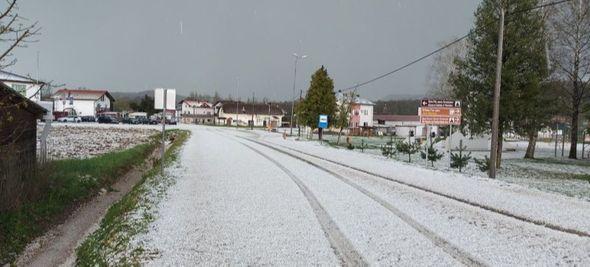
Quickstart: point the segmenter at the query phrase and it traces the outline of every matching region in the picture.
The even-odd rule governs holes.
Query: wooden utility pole
[[[490,161],[489,168],[489,178],[496,178],[496,169],[498,157],[498,153],[502,153],[498,149],[498,145],[499,132],[499,125],[500,103],[501,80],[503,49],[504,25],[505,8],[502,0],[499,1],[500,15],[498,41],[496,74],[496,78],[494,90],[493,105],[493,111],[491,141]]]

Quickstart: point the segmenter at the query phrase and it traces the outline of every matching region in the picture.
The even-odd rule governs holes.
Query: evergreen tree
[[[431,141],[430,145],[424,147],[426,148],[425,151],[420,151],[422,159],[425,159],[431,162],[431,166],[434,167],[434,163],[442,158],[444,154],[442,153],[438,153],[438,151],[435,147],[434,149],[434,143],[432,142]]]
[[[416,153],[420,150],[420,145],[416,142],[405,142],[401,141],[401,142],[396,143],[396,148],[400,153],[407,154],[408,156],[408,162],[411,163],[411,155],[415,154]]]
[[[458,150],[458,153],[451,153],[450,158],[451,158],[451,162],[450,167],[453,168],[458,168],[460,173],[464,167],[468,165],[469,161],[471,158],[471,151],[467,154],[463,154],[463,151],[465,151],[467,147],[463,145],[462,140],[460,140],[460,142],[459,147],[455,148],[455,150]]]
[[[537,9],[525,12],[514,12],[518,10],[528,10],[538,5],[538,0],[515,0],[502,2],[508,15],[505,23],[503,63],[501,87],[499,136],[497,168],[501,165],[502,133],[512,130],[515,121],[538,116],[537,112],[530,108],[523,109],[522,104],[539,105],[537,95],[543,92],[539,89],[540,84],[547,76],[547,63],[545,49],[544,28],[542,16]],[[499,11],[497,0],[483,0],[475,14],[475,26],[468,40],[470,46],[464,59],[457,59],[457,72],[450,76],[454,95],[463,101],[463,118],[471,135],[489,133],[491,128],[493,96],[496,69]]]
[[[485,173],[486,171],[487,173],[490,167],[490,160],[487,155],[483,157],[485,158],[484,159],[480,159],[474,158],[474,160],[480,171]]]
[[[391,136],[389,141],[384,145],[381,147],[382,155],[386,157],[393,158],[393,157],[396,153],[395,145],[396,145],[394,141],[393,140],[393,136]]]
[[[307,126],[314,130],[318,125],[319,115],[321,114],[328,115],[329,122],[333,123],[335,119],[334,115],[335,115],[337,107],[336,102],[336,98],[333,90],[334,86],[333,80],[329,76],[326,68],[323,66],[313,74],[311,78],[310,86],[303,101],[297,107],[297,115],[299,119],[299,123]]]

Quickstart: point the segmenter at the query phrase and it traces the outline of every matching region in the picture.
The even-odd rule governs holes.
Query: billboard
[[[426,99],[421,101],[421,106],[419,109],[420,123],[426,125],[437,125],[441,126],[450,125],[461,125],[461,102],[456,100],[444,100],[430,99]]]
[[[170,89],[156,88],[154,94],[154,108],[157,110],[163,110],[164,108],[164,92],[166,92],[166,109],[169,110],[175,110],[176,108],[176,94],[175,89]]]

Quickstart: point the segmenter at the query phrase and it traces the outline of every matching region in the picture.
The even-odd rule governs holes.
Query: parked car
[[[82,116],[81,119],[82,122],[96,122],[96,118],[93,116]]]
[[[122,119],[121,122],[121,123],[126,124],[136,124],[135,121],[135,119],[133,118],[126,117]]]
[[[80,117],[79,116],[75,116],[71,115],[72,116],[62,117],[58,118],[57,121],[60,122],[74,122],[78,123],[82,121]]]
[[[108,123],[106,124],[112,123],[116,124],[119,123],[118,120],[112,117],[108,116],[99,116],[97,121],[99,122],[97,123]]]
[[[150,124],[150,120],[146,117],[136,117],[137,124]]]

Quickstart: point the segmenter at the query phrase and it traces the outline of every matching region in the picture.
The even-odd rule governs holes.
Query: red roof
[[[107,90],[95,89],[60,89],[53,95],[63,95],[64,97],[69,96],[74,97],[72,98],[76,99],[95,100],[105,95],[113,102],[115,101],[114,99]]]
[[[373,116],[374,120],[393,121],[404,121],[408,122],[409,121],[418,122],[420,121],[420,117],[417,115],[375,115]]]

